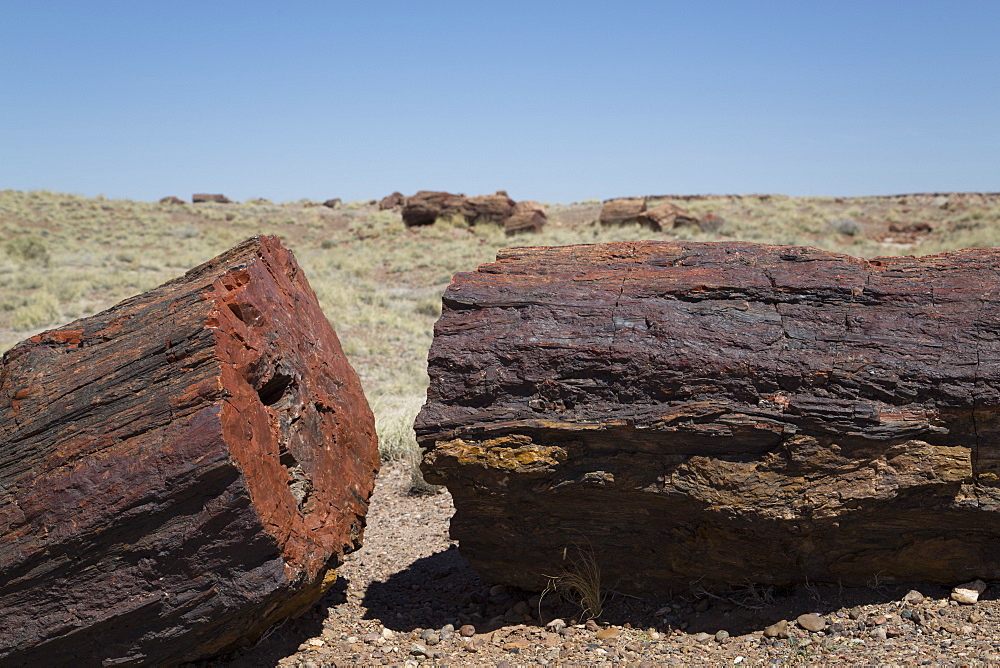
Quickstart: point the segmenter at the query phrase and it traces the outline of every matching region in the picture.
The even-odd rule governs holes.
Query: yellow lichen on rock
[[[528,435],[512,434],[479,442],[461,439],[439,442],[436,446],[434,453],[437,457],[453,457],[461,465],[476,465],[513,471],[524,471],[555,466],[566,459],[566,449],[556,446],[546,446],[533,443]]]

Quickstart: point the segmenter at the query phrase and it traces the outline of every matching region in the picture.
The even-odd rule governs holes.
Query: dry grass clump
[[[509,238],[499,225],[470,225],[458,218],[423,227],[405,228],[398,213],[378,210],[371,202],[354,202],[332,209],[307,200],[278,204],[259,199],[243,204],[167,204],[0,190],[0,352],[37,332],[98,311],[169,280],[254,234],[276,234],[294,251],[362,382],[375,411],[383,457],[407,459],[418,451],[410,426],[427,390],[426,359],[443,292],[454,274],[493,260],[499,248],[520,245],[557,245],[650,239],[706,241],[739,240],[814,246],[855,255],[939,252],[960,247],[1000,245],[1000,197],[981,198],[981,203],[957,197],[831,199],[762,195],[669,199],[699,218],[711,214],[725,220],[725,225],[715,230],[686,227],[655,233],[637,225],[605,228],[595,222],[601,206],[596,201],[549,207],[550,223],[539,234]],[[871,231],[918,222],[931,224],[934,231],[910,245],[880,243]],[[859,226],[853,236],[829,222],[848,217]]]
[[[560,573],[553,576],[546,576],[548,580],[546,587],[542,594],[542,599],[548,593],[555,592],[564,600],[575,602],[579,605],[583,619],[598,619],[603,612],[603,604],[606,597],[606,592],[601,579],[601,571],[591,548],[575,545],[562,549],[562,560],[565,564]]]

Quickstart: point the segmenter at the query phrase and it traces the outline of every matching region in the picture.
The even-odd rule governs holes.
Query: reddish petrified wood
[[[647,210],[645,198],[621,198],[606,201],[603,205],[599,217],[599,221],[602,225],[611,226],[619,226],[637,222],[641,214]]]
[[[540,203],[533,201],[523,201],[515,204],[512,215],[504,221],[506,235],[513,235],[526,232],[539,232],[547,222],[547,216],[544,208]]]
[[[359,382],[294,257],[273,237],[255,237],[179,278],[99,314],[25,340],[2,356],[0,369],[0,663],[11,665],[174,664],[213,654],[253,640],[281,618],[301,612],[317,600],[331,583],[344,553],[359,547],[378,458],[373,419]]]
[[[451,530],[465,556],[489,579],[538,590],[569,564],[562,557],[591,549],[608,585],[624,591],[664,594],[691,586],[720,587],[805,580],[865,584],[871,580],[956,582],[1000,578],[1000,356],[1000,249],[974,249],[921,258],[880,258],[869,261],[807,248],[730,243],[639,242],[558,248],[526,248],[501,251],[496,262],[456,276],[446,293],[429,358],[431,386],[415,427],[426,452],[423,468],[428,481],[449,486],[457,508]]]

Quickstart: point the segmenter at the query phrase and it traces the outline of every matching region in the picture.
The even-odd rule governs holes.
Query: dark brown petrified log
[[[269,626],[312,605],[330,585],[344,553],[359,547],[378,458],[373,419],[358,380],[295,259],[274,237],[255,237],[179,278],[99,314],[32,337],[4,354],[0,367],[0,664],[11,665],[172,664],[214,654],[259,637]]]
[[[592,551],[607,585],[627,592],[666,593],[692,586],[727,587],[753,582],[783,584],[802,580],[864,584],[877,575],[884,581],[956,582],[1000,577],[1000,295],[1000,249],[974,249],[921,258],[880,258],[869,261],[807,248],[731,243],[637,243],[504,250],[493,263],[456,276],[446,293],[429,358],[431,386],[416,425],[427,481],[448,485],[457,506],[451,532],[465,554],[488,579],[537,590],[570,565],[563,556]]]

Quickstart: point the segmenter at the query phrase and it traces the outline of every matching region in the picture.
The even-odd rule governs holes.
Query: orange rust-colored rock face
[[[490,580],[539,590],[564,568],[567,546],[592,551],[606,581],[623,591],[664,594],[691,586],[730,587],[752,582],[786,584],[802,580],[864,584],[877,574],[884,580],[953,582],[999,577],[1000,439],[1000,249],[974,249],[921,258],[879,258],[868,261],[809,248],[732,243],[639,242],[558,248],[524,248],[501,251],[496,262],[456,276],[446,293],[429,358],[431,386],[416,425],[428,481],[449,486],[457,507],[451,530],[465,556]]]
[[[345,552],[359,547],[378,460],[373,420],[358,380],[294,258],[274,237],[256,237],[173,281],[97,315],[33,338],[8,351],[0,364],[0,619],[0,657],[9,662],[66,662],[133,661],[166,665],[206,656],[254,639],[282,617],[306,609],[324,592]]]

